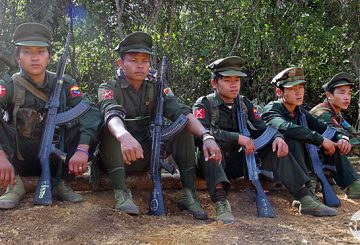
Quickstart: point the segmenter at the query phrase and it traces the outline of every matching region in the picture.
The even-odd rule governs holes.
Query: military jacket
[[[266,122],[267,124],[275,127],[284,135],[285,139],[292,139],[300,141],[304,143],[308,143],[313,144],[318,146],[321,145],[324,139],[321,134],[326,131],[327,125],[311,115],[308,111],[301,107],[302,111],[305,115],[308,127],[302,126],[300,122],[300,107],[296,107],[294,113],[290,113],[281,101],[273,101],[266,105],[263,113],[261,116]],[[338,132],[335,135],[335,141],[341,138],[342,134]]]
[[[352,135],[358,131],[348,123],[344,118],[341,112],[337,114],[334,110],[330,104],[327,100],[322,103],[319,104],[310,110],[310,113],[318,118],[326,124],[326,125],[331,126],[335,128],[342,133],[350,138],[350,143],[355,145],[356,144],[360,144],[360,140],[354,135]]]
[[[79,144],[89,144],[96,141],[97,130],[99,125],[101,122],[100,114],[98,110],[81,91],[75,80],[66,75],[64,77],[63,94],[66,99],[66,106],[65,111],[77,105],[81,101],[83,100],[91,104],[90,109],[76,121],[80,124],[80,135]],[[27,137],[36,140],[40,140],[45,126],[47,109],[45,107],[45,102],[34,95],[30,91],[25,91],[25,102],[21,105],[17,115],[16,123],[17,129],[17,134],[21,137]],[[0,110],[7,112],[8,118],[7,124],[13,125],[12,117],[14,106],[14,86],[11,77],[8,77],[8,79],[0,80]],[[46,72],[44,86],[39,86],[32,82],[29,76],[24,73],[20,74],[31,83],[39,90],[50,97],[52,88],[56,85],[53,79],[55,73]],[[0,145],[1,150],[4,146]],[[63,99],[60,103],[63,105]],[[6,149],[10,149],[8,145]]]
[[[214,113],[214,109],[212,109],[211,103],[208,99],[207,96],[201,97],[196,101],[193,107],[193,112],[196,118],[202,123],[205,128],[210,129],[216,140],[222,149],[231,151],[235,150],[239,147],[238,140],[240,134],[237,120],[238,102],[238,98],[232,105],[227,105],[220,97],[216,91],[210,96],[214,96],[213,99],[214,106],[218,108],[219,113],[217,121],[212,122],[212,113]],[[247,111],[247,125],[252,138],[257,138],[264,132],[267,126],[260,116],[255,106],[246,98],[242,96],[242,103],[241,107],[243,111]],[[280,134],[275,136],[281,136]]]
[[[155,115],[156,107],[157,92],[158,88],[156,79],[150,79],[146,78],[142,83],[140,88],[137,92],[123,76],[119,76],[116,80],[109,81],[100,85],[98,90],[99,106],[106,123],[114,116],[120,117],[123,121],[127,130],[140,142],[142,142],[150,136],[150,124]],[[175,121],[181,114],[186,115],[191,113],[191,109],[179,101],[169,88],[165,88],[164,93],[163,116],[171,121]]]

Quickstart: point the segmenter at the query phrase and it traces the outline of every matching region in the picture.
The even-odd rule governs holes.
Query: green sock
[[[113,189],[117,189],[126,190],[125,177],[125,169],[123,168],[116,168],[112,170],[108,170],[109,177],[111,181],[113,188]]]
[[[191,168],[181,172],[180,171],[181,181],[184,188],[187,188],[194,192],[195,192],[195,168]]]

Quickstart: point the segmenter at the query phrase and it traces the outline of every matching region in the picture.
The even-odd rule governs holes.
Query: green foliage
[[[243,69],[248,76],[243,79],[242,92],[251,99],[266,102],[274,99],[274,93],[270,83],[273,76],[283,69],[293,65],[303,66],[308,82],[306,103],[310,107],[323,100],[321,86],[335,74],[343,70],[356,77],[360,77],[360,37],[359,24],[360,2],[356,0],[337,1],[333,0],[322,1],[314,0],[291,1],[279,0],[220,0],[216,1],[198,0],[191,1],[185,0],[145,0],[126,0],[122,14],[122,34],[126,35],[134,31],[142,30],[152,34],[155,44],[154,54],[152,61],[154,68],[158,68],[163,54],[167,55],[169,60],[168,79],[175,93],[185,102],[190,105],[200,96],[211,92],[210,81],[210,72],[206,69],[206,65],[219,58],[231,55],[242,56],[247,62]],[[120,40],[117,11],[115,1],[77,0],[74,5],[83,11],[78,12],[75,21],[75,53],[71,51],[71,62],[67,72],[78,79],[82,87],[95,99],[97,86],[115,75],[117,55],[113,50]],[[46,0],[3,0],[2,21],[0,25],[0,53],[10,58],[14,50],[11,44],[11,36],[17,25],[26,21],[37,21],[49,26],[54,34],[54,57],[49,69],[55,70],[57,60],[63,49],[65,37],[68,29],[65,7],[69,0],[50,1]],[[354,102],[349,113],[352,123],[356,121],[357,107]],[[9,67],[1,65],[0,74],[9,73]]]

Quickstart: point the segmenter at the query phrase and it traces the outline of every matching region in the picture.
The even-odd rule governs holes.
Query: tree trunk
[[[115,0],[117,13],[118,30],[120,38],[121,39],[123,39],[125,37],[123,31],[123,25],[122,18],[125,4],[125,0],[124,0],[120,2],[120,0]]]
[[[160,1],[156,1],[155,6],[154,15],[152,16],[154,16],[150,22],[149,26],[149,30],[153,29],[154,26],[158,19],[159,14],[163,3],[163,0],[158,0]]]
[[[3,22],[4,14],[4,0],[0,0],[0,26]]]

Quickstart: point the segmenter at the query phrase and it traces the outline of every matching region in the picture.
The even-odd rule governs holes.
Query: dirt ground
[[[351,216],[360,209],[360,201],[347,200],[341,190],[337,190],[342,204],[336,217],[319,218],[300,215],[295,208],[291,207],[291,197],[283,191],[272,191],[267,193],[276,213],[276,218],[257,218],[256,213],[256,207],[254,202],[247,193],[234,190],[230,192],[229,197],[236,220],[235,224],[227,225],[214,221],[215,211],[214,206],[209,199],[206,191],[199,191],[198,194],[202,204],[211,218],[206,221],[195,220],[189,213],[179,211],[176,206],[177,201],[181,194],[180,190],[165,190],[164,193],[167,215],[159,217],[147,215],[149,195],[149,191],[133,190],[134,201],[140,206],[141,216],[129,216],[113,209],[115,202],[112,191],[87,191],[81,192],[86,198],[86,202],[75,204],[55,201],[52,206],[32,206],[33,193],[29,193],[16,210],[0,210],[0,244],[234,244],[359,244],[360,240],[356,240],[350,232]]]

